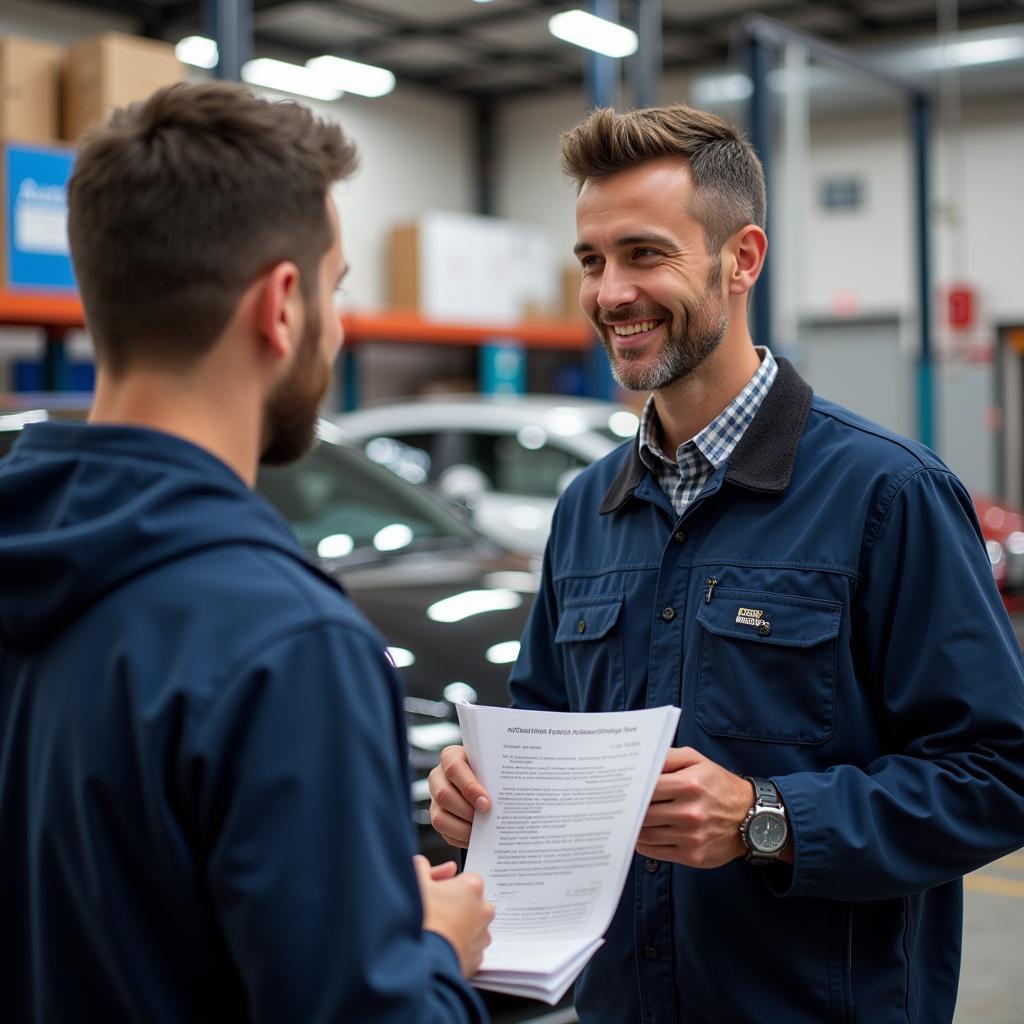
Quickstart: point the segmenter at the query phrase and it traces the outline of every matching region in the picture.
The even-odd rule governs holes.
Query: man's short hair
[[[712,114],[680,104],[634,110],[619,114],[610,108],[599,108],[590,113],[579,125],[561,135],[561,161],[563,170],[581,188],[587,179],[605,177],[662,157],[678,156],[688,161],[693,185],[693,203],[690,212],[704,227],[708,252],[716,254],[731,236],[750,223],[764,228],[766,203],[764,173],[755,151],[728,122]]]
[[[69,185],[68,236],[78,283],[98,360],[116,374],[137,363],[175,369],[189,364],[208,351],[227,325],[245,289],[261,273],[287,259],[299,266],[301,293],[308,303],[316,297],[319,263],[333,239],[325,201],[332,183],[352,175],[357,165],[356,149],[336,124],[326,122],[296,102],[270,102],[231,82],[170,85],[143,102],[115,111],[108,123],[87,135],[77,157]]]

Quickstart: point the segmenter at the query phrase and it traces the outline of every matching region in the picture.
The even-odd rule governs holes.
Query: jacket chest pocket
[[[625,692],[621,614],[624,595],[614,594],[567,599],[562,608],[555,637],[561,655],[570,708],[574,711],[606,711],[623,709]]]
[[[840,603],[811,598],[717,587],[711,601],[701,604],[698,612],[700,655],[695,719],[711,735],[800,744],[820,744],[833,735],[838,637],[842,608]]]

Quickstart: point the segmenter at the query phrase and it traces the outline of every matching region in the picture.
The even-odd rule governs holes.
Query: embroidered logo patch
[[[757,627],[763,623],[763,610],[740,607],[735,620],[737,624],[743,624]]]

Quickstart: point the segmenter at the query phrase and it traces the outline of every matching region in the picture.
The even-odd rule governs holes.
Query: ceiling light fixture
[[[204,36],[189,36],[180,40],[175,47],[176,58],[183,63],[196,67],[210,70],[218,65],[218,46],[214,40]]]
[[[343,94],[343,90],[337,88],[324,81],[322,77],[302,66],[268,58],[258,58],[244,63],[241,72],[244,82],[277,91],[281,91],[316,99],[327,100],[336,100]]]
[[[325,55],[314,58],[306,62],[306,67],[324,82],[345,92],[373,98],[384,96],[394,89],[396,82],[395,75],[386,69],[338,57]]]
[[[551,16],[548,23],[550,33],[559,39],[613,58],[622,58],[634,54],[638,47],[638,38],[635,31],[580,10],[571,10]]]

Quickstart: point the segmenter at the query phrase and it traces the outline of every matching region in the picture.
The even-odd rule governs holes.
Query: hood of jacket
[[[185,440],[148,429],[125,426],[46,422],[28,425],[0,467],[0,650],[23,653],[39,647],[87,608],[128,581],[163,564],[213,546],[242,543],[272,546],[306,562],[284,518],[218,458]]]

